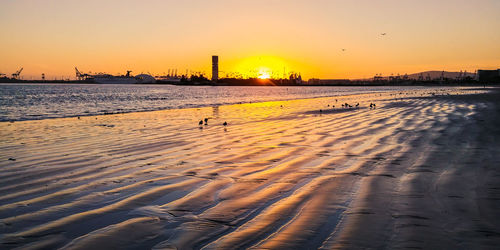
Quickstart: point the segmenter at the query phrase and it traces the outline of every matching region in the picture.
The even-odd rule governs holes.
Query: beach
[[[23,248],[104,249],[114,248],[157,249],[227,249],[244,248],[267,249],[361,249],[365,248],[464,249],[490,249],[500,245],[500,95],[497,88],[442,87],[328,97],[119,114],[8,122],[0,122],[0,244],[3,249]],[[206,125],[197,125],[203,118],[209,118]],[[345,102],[353,107],[341,107]]]

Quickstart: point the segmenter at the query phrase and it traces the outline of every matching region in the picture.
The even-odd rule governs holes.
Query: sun
[[[260,79],[268,79],[272,77],[267,73],[264,73],[260,75],[257,77]]]
[[[257,78],[262,79],[267,79],[271,78],[271,75],[269,71],[271,71],[268,68],[262,67],[259,70],[259,72]]]
[[[243,78],[273,79],[287,78],[290,67],[283,59],[273,56],[259,55],[245,58],[236,63],[232,71],[237,72]]]

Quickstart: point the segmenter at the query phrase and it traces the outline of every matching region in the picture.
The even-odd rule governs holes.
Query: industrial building
[[[500,69],[496,69],[498,70],[478,70],[477,73],[477,80],[480,82],[489,82],[500,83]]]

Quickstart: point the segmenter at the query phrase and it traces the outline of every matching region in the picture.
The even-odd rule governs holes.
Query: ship
[[[93,80],[95,83],[104,84],[134,84],[138,82],[136,78],[130,75],[131,71],[127,71],[126,75],[122,75],[116,76],[109,74],[100,74],[94,75],[92,76]]]
[[[136,76],[131,75],[131,71],[127,71],[126,75],[121,75],[117,76],[109,74],[103,73],[93,74],[81,73],[75,66],[76,76],[78,80],[80,80],[92,82],[100,84],[140,84],[155,83],[156,79],[150,75],[145,74],[141,74]]]

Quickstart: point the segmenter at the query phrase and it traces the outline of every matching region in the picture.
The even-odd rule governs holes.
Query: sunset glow
[[[49,77],[74,76],[74,67],[77,66],[86,72],[124,73],[130,69],[135,74],[145,73],[160,74],[176,69],[180,72],[203,72],[210,77],[210,55],[220,55],[220,76],[247,77],[282,77],[290,72],[301,73],[304,78],[362,78],[381,73],[385,75],[411,73],[429,70],[474,71],[480,68],[493,69],[500,65],[500,32],[492,32],[500,29],[500,1],[398,1],[394,0],[374,1],[309,1],[301,0],[279,1],[231,1],[227,0],[151,1],[145,2],[133,0],[86,1],[68,0],[38,1],[18,0],[0,2],[0,27],[4,35],[0,41],[0,73],[10,74],[24,66],[23,78],[27,79],[31,77],[39,78],[43,72]],[[259,66],[268,68],[265,74],[259,71]]]
[[[285,78],[294,71],[291,67],[285,60],[275,56],[267,56],[263,55],[261,56],[257,56],[249,57],[242,59],[235,63],[234,67],[230,67],[230,69],[234,75],[245,78],[258,78],[263,79],[276,78]],[[298,68],[300,66],[294,66]]]

